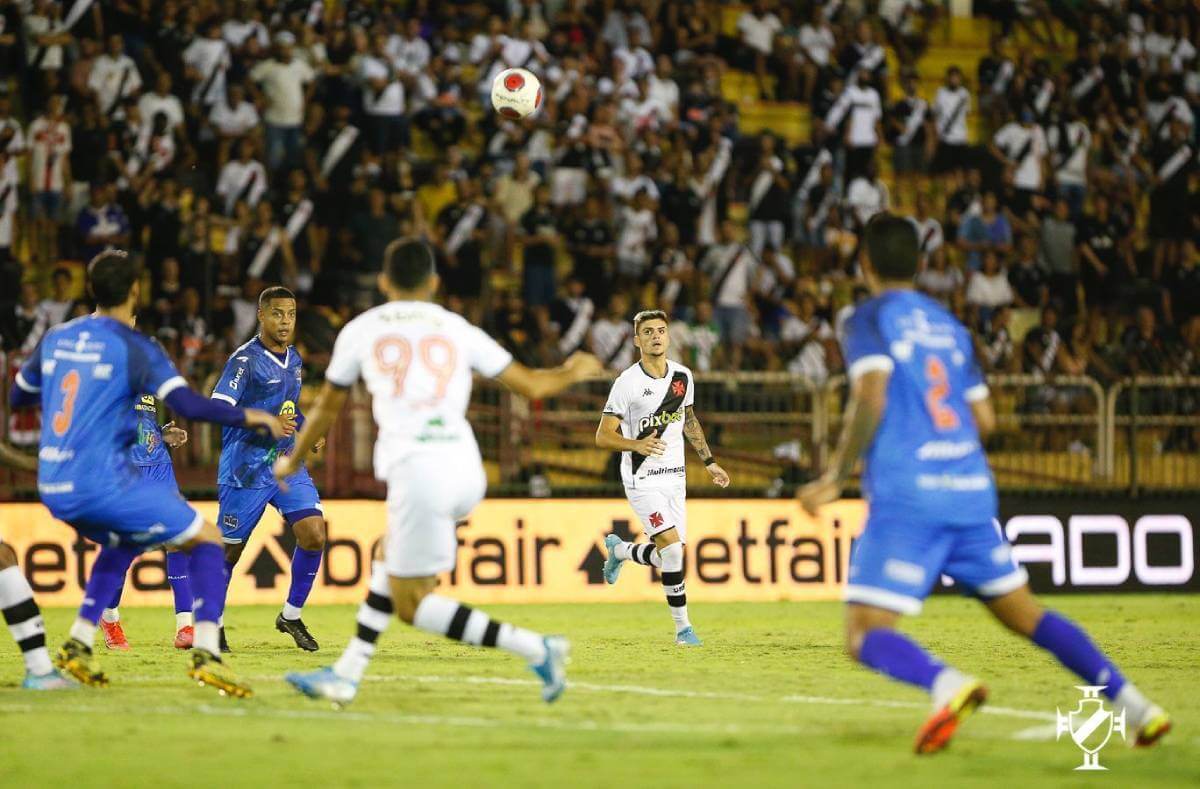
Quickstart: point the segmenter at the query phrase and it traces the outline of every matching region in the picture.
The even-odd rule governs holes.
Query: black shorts
[[[1191,213],[1185,208],[1188,204],[1187,197],[1176,192],[1159,189],[1151,193],[1148,233],[1151,238],[1173,241],[1186,239],[1191,235]]]
[[[925,173],[927,166],[925,148],[924,144],[911,143],[907,145],[897,145],[893,147],[893,171],[897,174]]]
[[[1034,207],[1034,199],[1040,195],[1038,191],[1014,187],[1006,191],[1005,200],[1007,206],[1013,213],[1019,217],[1023,217],[1031,211]]]
[[[974,166],[975,159],[971,146],[964,144],[958,144],[943,142],[939,142],[937,146],[931,167],[932,174],[942,174],[969,169]]]

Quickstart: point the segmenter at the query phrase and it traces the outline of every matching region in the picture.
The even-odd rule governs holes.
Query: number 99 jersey
[[[385,481],[392,466],[417,452],[468,449],[478,465],[478,447],[466,417],[474,371],[493,379],[513,362],[512,355],[478,327],[436,304],[424,302],[392,302],[370,309],[348,323],[339,334],[326,373],[326,380],[337,387],[348,388],[361,376],[371,394],[373,413],[379,430],[374,459],[376,477]],[[446,467],[438,473],[453,476],[459,471]]]
[[[851,382],[871,371],[890,371],[883,416],[864,459],[863,492],[870,503],[872,519],[881,516],[940,525],[989,523],[998,514],[994,480],[988,466],[970,404],[988,397],[988,390],[975,359],[972,340],[966,328],[940,304],[917,292],[889,291],[860,304],[846,322],[843,348]]]

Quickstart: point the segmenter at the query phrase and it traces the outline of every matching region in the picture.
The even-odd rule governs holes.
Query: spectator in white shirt
[[[69,158],[72,147],[71,129],[65,117],[66,97],[61,95],[50,97],[47,113],[33,121],[28,130],[30,153],[29,187],[32,194],[32,216],[34,220],[33,246],[35,258],[48,264],[58,259],[57,224],[62,218],[63,193],[70,180]]]
[[[260,124],[260,117],[254,105],[245,98],[245,87],[239,83],[233,83],[229,88],[227,96],[214,103],[209,113],[209,122],[218,135],[218,164],[223,165],[229,158],[234,142],[248,134]]]
[[[1086,188],[1092,136],[1090,129],[1074,108],[1068,108],[1061,122],[1050,127],[1047,133],[1047,142],[1054,165],[1054,177],[1058,192],[1067,200],[1073,218],[1078,219],[1082,214]]]
[[[148,123],[152,123],[156,115],[163,114],[167,119],[167,129],[174,133],[183,128],[185,118],[182,104],[179,98],[172,93],[172,80],[169,72],[164,69],[158,72],[153,90],[142,95],[139,99],[138,104],[140,116]]]
[[[960,183],[964,172],[970,168],[972,163],[968,137],[968,118],[972,110],[972,98],[970,92],[963,84],[962,72],[956,65],[947,69],[945,84],[938,89],[931,109],[932,113],[934,134],[929,136],[927,143],[930,147],[936,146],[936,150],[927,152],[932,155],[931,172],[936,175],[951,175],[955,184]]]
[[[715,305],[715,316],[723,344],[729,349],[729,359],[732,369],[740,369],[745,346],[751,335],[752,318],[749,308],[750,295],[757,275],[758,263],[746,245],[736,240],[734,225],[727,219],[720,224],[718,242],[710,246],[701,261],[700,268],[709,280],[711,297]]]
[[[1043,208],[1046,204],[1042,195],[1046,181],[1049,149],[1044,131],[1036,122],[1032,111],[1025,107],[1020,114],[1020,123],[1008,122],[994,136],[990,149],[993,156],[1005,166],[1005,182],[1012,187],[1006,206],[1018,221],[1025,222],[1031,211]]]
[[[242,138],[239,143],[239,157],[228,162],[221,170],[215,192],[224,200],[223,207],[226,214],[232,216],[238,203],[243,201],[251,210],[262,200],[267,188],[267,174],[263,164],[254,158],[255,142],[249,138]]]
[[[307,63],[294,57],[293,49],[295,42],[294,35],[285,31],[275,36],[276,57],[259,62],[249,74],[251,89],[258,103],[265,106],[263,117],[265,121],[267,166],[272,173],[277,172],[281,165],[298,166],[303,145],[302,126],[306,105],[311,98],[315,83],[316,74]]]
[[[182,56],[187,77],[194,83],[192,101],[208,107],[223,99],[226,93],[226,75],[232,64],[232,59],[229,46],[223,38],[220,22],[214,18],[207,23],[204,29],[204,36],[195,38],[184,51]]]
[[[845,141],[846,146],[845,177],[849,182],[865,172],[867,164],[874,161],[876,150],[882,136],[882,105],[879,93],[870,82],[870,72],[866,69],[859,69],[857,80],[851,80],[828,115],[827,127],[834,128],[841,126],[845,118]]]
[[[860,226],[865,227],[868,221],[877,214],[889,208],[889,194],[887,186],[877,177],[877,167],[874,161],[869,161],[865,172],[851,182],[847,192],[846,202]]]
[[[369,147],[375,154],[381,154],[398,144],[406,144],[406,126],[404,122],[405,102],[405,90],[400,78],[400,73],[387,51],[387,36],[383,33],[377,33],[374,38],[371,53],[360,57],[358,68],[358,79],[362,86],[363,109],[367,117],[366,129]]]
[[[996,309],[1003,306],[1011,305],[1014,300],[1014,294],[1005,269],[1000,266],[996,253],[989,250],[983,254],[983,269],[971,275],[966,292],[966,303],[977,310],[980,323],[987,324]]]
[[[39,308],[47,317],[47,328],[51,328],[66,321],[75,301],[70,295],[72,281],[72,277],[68,269],[60,267],[55,269],[52,275],[52,296],[42,300],[39,304]]]
[[[782,24],[776,15],[772,13],[766,0],[755,0],[751,8],[743,12],[738,19],[737,26],[746,55],[746,63],[755,73],[761,98],[766,99],[771,96],[767,83],[768,61],[774,49],[774,38],[782,30]]]
[[[143,84],[141,76],[135,63],[128,55],[124,54],[124,45],[122,37],[116,33],[108,38],[106,52],[95,59],[88,78],[88,87],[92,92],[104,116],[115,119],[124,118],[121,106],[124,100],[137,95]]]
[[[411,17],[405,24],[405,34],[396,33],[388,39],[387,52],[398,69],[407,77],[412,77],[423,71],[429,64],[432,54],[430,46],[421,35],[421,21],[419,17]]]

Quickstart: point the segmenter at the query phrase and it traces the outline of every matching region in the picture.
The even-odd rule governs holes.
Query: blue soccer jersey
[[[944,525],[989,523],[997,514],[996,490],[969,404],[989,394],[975,359],[972,341],[966,328],[942,306],[924,295],[907,291],[890,291],[860,304],[845,324],[844,353],[851,380],[871,370],[890,371],[884,412],[873,441],[866,453],[862,489],[870,504],[872,517],[894,517]]]
[[[298,406],[300,397],[302,361],[295,347],[289,346],[282,358],[268,350],[257,336],[232,353],[211,396],[231,405],[259,409],[283,416],[294,415],[300,423],[303,419]],[[278,440],[245,428],[224,427],[222,431],[222,450],[219,462],[218,485],[238,488],[263,488],[276,486],[272,468],[275,459],[281,454],[288,454],[294,445],[294,435]]]
[[[109,317],[84,316],[49,330],[19,373],[18,384],[30,392],[40,389],[43,414],[39,456],[39,489],[45,495],[78,493],[111,487],[115,478],[128,479],[134,474],[131,453],[138,440],[138,415],[133,406],[146,391],[161,399],[186,383],[159,345],[143,335]]]
[[[137,421],[137,439],[131,451],[132,462],[138,467],[172,464],[172,458],[163,441],[161,429],[158,422],[157,403],[154,394],[143,394],[134,405]]]

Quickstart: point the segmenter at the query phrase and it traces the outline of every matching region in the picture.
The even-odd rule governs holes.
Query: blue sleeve
[[[228,359],[211,395],[212,399],[218,400],[232,406],[238,405],[245,388],[250,383],[250,361],[248,353],[244,349],[238,351]]]
[[[174,390],[165,398],[166,405],[185,418],[219,424],[232,427],[245,427],[245,412],[241,409],[226,404],[218,400],[203,397],[185,385]]]
[[[172,391],[187,387],[186,381],[178,371],[161,346],[140,334],[131,331],[126,337],[128,354],[129,382],[134,394],[152,393],[160,400],[164,400]]]
[[[10,400],[16,408],[34,404],[39,401],[42,384],[42,350],[44,345],[45,335],[43,335],[16,375],[15,384],[10,394]],[[32,397],[32,402],[26,402],[21,406],[16,405],[18,393],[27,401]]]
[[[884,371],[889,372],[894,368],[894,363],[889,353],[889,346],[877,324],[877,311],[871,306],[857,309],[846,321],[843,344],[843,353],[850,380],[854,380],[866,372],[875,371]]]

